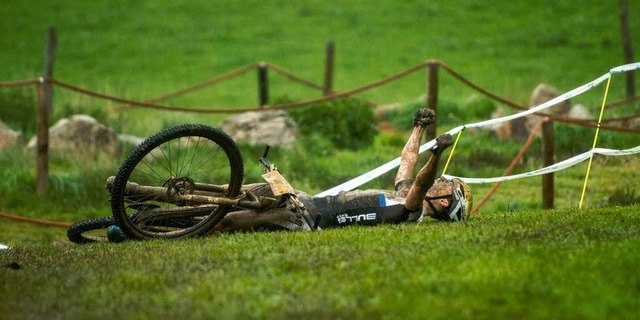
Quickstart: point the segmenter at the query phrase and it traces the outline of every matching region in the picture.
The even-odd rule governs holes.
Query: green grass
[[[534,210],[485,214],[463,223],[442,223],[435,220],[416,225],[356,227],[309,233],[259,233],[226,235],[180,241],[127,242],[118,244],[35,246],[0,251],[0,294],[3,298],[0,311],[6,319],[50,318],[102,318],[114,316],[139,319],[164,318],[276,319],[289,318],[335,319],[376,318],[573,319],[634,319],[640,311],[637,301],[640,285],[637,250],[640,246],[640,207],[629,207],[577,210],[570,209],[546,211]]]
[[[564,92],[600,76],[612,67],[623,64],[617,3],[604,3],[598,0],[580,1],[539,1],[535,3],[506,1],[489,5],[468,1],[447,2],[443,1],[378,1],[374,7],[366,1],[310,2],[256,1],[189,1],[81,2],[66,0],[41,1],[29,0],[3,4],[3,11],[9,19],[0,20],[0,35],[4,47],[0,54],[0,81],[31,79],[42,75],[45,29],[54,25],[59,32],[54,77],[96,91],[132,99],[144,99],[177,90],[259,61],[269,61],[317,83],[323,83],[325,45],[329,40],[336,43],[335,90],[340,91],[371,83],[429,59],[439,59],[482,87],[523,104],[527,103],[530,92],[540,82],[548,82]],[[257,89],[255,72],[230,81],[165,103],[172,105],[198,107],[248,107],[257,105]],[[200,116],[143,110],[126,112],[121,117],[108,113],[109,121],[118,122],[125,132],[148,135],[168,124],[196,120],[216,124],[222,119],[217,116]],[[425,74],[418,72],[402,80],[364,93],[360,97],[380,103],[411,101],[425,92]],[[112,103],[79,95],[63,89],[56,89],[56,120],[71,111],[104,113]],[[286,95],[296,100],[315,98],[321,93],[303,88],[272,73],[271,97]],[[441,99],[463,101],[475,93],[441,71]],[[630,30],[639,30],[640,11],[631,4],[629,11]],[[624,93],[624,81],[617,77],[611,90],[612,98],[621,98]],[[574,101],[588,105],[598,104],[601,92],[597,98]],[[154,113],[154,121],[143,119],[146,125],[140,126],[140,117]],[[633,43],[640,43],[640,32],[631,32]]]

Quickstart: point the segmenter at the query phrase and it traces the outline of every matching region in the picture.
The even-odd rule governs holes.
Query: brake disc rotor
[[[177,178],[173,177],[166,181],[167,191],[166,189],[166,194],[169,199],[173,199],[180,195],[189,194],[193,194],[195,186],[195,182],[191,178],[185,177],[181,177]]]

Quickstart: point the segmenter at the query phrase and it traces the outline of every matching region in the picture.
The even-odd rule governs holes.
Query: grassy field
[[[640,312],[638,267],[640,190],[637,183],[640,157],[594,157],[583,211],[576,210],[587,169],[586,162],[556,174],[556,210],[542,211],[539,177],[506,182],[473,220],[458,224],[437,223],[348,229],[299,234],[285,233],[241,234],[172,242],[136,242],[75,246],[66,241],[65,229],[5,220],[0,221],[0,242],[15,248],[0,251],[0,318],[17,319],[42,318],[197,318],[498,318],[635,319]],[[54,78],[80,87],[120,97],[142,100],[192,85],[259,61],[268,61],[311,81],[323,83],[325,43],[336,41],[335,90],[342,91],[371,83],[430,59],[440,60],[483,88],[526,106],[535,85],[545,81],[565,93],[623,63],[617,1],[498,1],[490,5],[471,0],[447,1],[336,1],[116,1],[26,0],[0,3],[4,18],[0,20],[0,81],[32,79],[42,75],[45,33],[49,26],[57,27],[58,35]],[[0,152],[0,210],[23,216],[69,222],[110,215],[104,181],[118,169],[124,158],[87,157],[71,154],[51,158],[50,196],[35,197],[35,156],[16,148]],[[290,149],[275,148],[269,155],[295,187],[314,194],[397,158],[408,133],[402,130],[380,133],[371,146],[357,150],[338,150],[319,137],[306,137]],[[217,125],[228,115],[199,115],[145,110],[111,111],[116,104],[55,88],[53,122],[76,113],[87,113],[121,133],[147,136],[170,125],[189,121]],[[498,141],[488,132],[466,130],[447,174],[485,178],[502,174],[521,146],[522,141]],[[487,119],[499,104],[488,101],[440,70],[439,133],[461,124]],[[257,106],[258,97],[255,72],[162,104],[199,108],[240,108]],[[26,88],[0,88],[0,119],[14,129],[23,130],[27,139],[34,135],[34,89]],[[425,92],[426,72],[417,72],[403,79],[355,96],[372,102],[415,104]],[[592,148],[594,130],[556,124],[556,155],[558,162]],[[320,97],[321,93],[293,83],[271,71],[269,96],[297,101]],[[640,145],[640,135],[601,131],[598,147],[622,149]],[[259,167],[252,162],[263,148],[241,145],[249,182],[260,181]],[[541,167],[538,140],[513,173],[529,171]],[[633,2],[629,8],[631,36],[637,52],[640,37],[640,11]],[[595,108],[603,102],[604,85],[571,101]],[[624,98],[624,76],[613,76],[608,102]],[[605,118],[639,113],[637,104],[606,111]],[[362,187],[388,188],[394,179],[392,172]],[[476,202],[484,196],[492,185],[472,185]]]
[[[617,3],[594,0],[584,1],[538,1],[534,5],[521,1],[485,5],[470,1],[445,2],[441,1],[379,1],[374,8],[368,1],[326,2],[241,1],[217,0],[212,2],[154,1],[80,3],[68,0],[39,1],[28,0],[2,4],[7,19],[0,20],[0,35],[4,44],[0,56],[0,81],[34,79],[42,74],[45,33],[48,26],[55,26],[59,32],[54,77],[88,89],[132,99],[142,99],[165,94],[259,61],[269,61],[314,82],[323,82],[325,45],[329,40],[336,43],[335,90],[341,91],[373,82],[430,59],[441,60],[476,83],[495,93],[526,105],[531,90],[540,82],[546,82],[566,91],[600,76],[612,67],[623,64]],[[128,133],[148,135],[169,124],[197,120],[216,124],[221,117],[154,112],[156,121],[147,120],[148,110],[113,114],[106,111],[112,103],[60,90],[56,94],[56,118],[65,117],[71,112],[95,113],[108,121],[117,122],[119,128]],[[192,94],[165,102],[171,105],[206,108],[257,106],[257,89],[255,73]],[[358,96],[380,103],[416,100],[425,90],[425,74],[419,72],[402,80],[367,92]],[[272,74],[271,97],[286,95],[297,101],[317,97],[320,93],[302,87]],[[440,88],[442,100],[464,101],[475,94],[442,71]],[[632,4],[629,10],[630,30],[639,30],[640,12]],[[601,91],[593,97],[582,97],[574,102],[596,106],[603,96]],[[611,92],[612,98],[621,98],[624,93],[623,81],[615,80]],[[633,43],[640,43],[640,34],[632,31]]]
[[[0,251],[0,294],[3,298],[0,311],[4,319],[76,319],[117,317],[127,319],[181,318],[202,319],[301,319],[424,319],[635,319],[639,313],[640,278],[636,269],[640,262],[637,251],[640,246],[640,207],[636,206],[602,209],[505,212],[486,214],[462,223],[442,223],[431,221],[418,225],[408,225],[350,228],[310,233],[259,233],[226,235],[180,241],[126,242],[118,244],[72,245],[68,244],[31,246]]]

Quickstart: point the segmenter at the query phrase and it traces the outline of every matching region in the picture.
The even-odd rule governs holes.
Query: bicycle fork
[[[315,221],[310,215],[302,202],[298,198],[295,190],[279,171],[267,158],[270,147],[271,146],[267,145],[263,154],[259,160],[265,167],[265,172],[262,176],[269,185],[275,197],[280,196],[285,197],[285,201],[289,207],[293,212],[302,216],[306,223],[305,229],[312,230],[317,230],[320,216],[318,215]]]

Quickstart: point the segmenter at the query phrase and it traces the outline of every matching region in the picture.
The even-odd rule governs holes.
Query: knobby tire
[[[155,222],[136,223],[136,210],[144,210],[145,205],[140,205],[141,201],[156,207],[180,208],[180,206],[195,206],[199,204],[190,204],[161,202],[157,199],[136,196],[128,197],[125,191],[128,182],[170,189],[176,192],[190,192],[188,187],[196,183],[210,183],[220,185],[228,184],[229,188],[225,196],[234,197],[238,195],[243,182],[244,170],[242,157],[235,142],[224,132],[214,127],[196,124],[184,124],[163,130],[148,138],[132,151],[122,164],[115,177],[111,191],[110,198],[113,217],[126,235],[134,239],[142,239],[169,238],[173,239],[197,236],[207,232],[221,220],[232,207],[228,205],[219,205],[208,214],[201,214],[194,218],[194,223],[178,226],[170,221],[159,220]]]
[[[67,237],[72,242],[80,244],[98,242],[107,242],[108,240],[106,228],[117,224],[115,219],[112,215],[107,217],[89,219],[77,222],[70,226],[67,230]],[[86,233],[88,232],[101,229],[105,229],[102,236]]]

